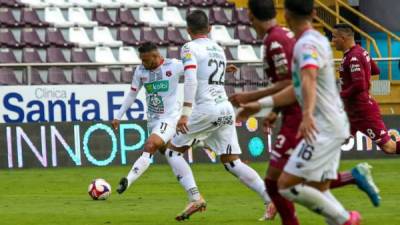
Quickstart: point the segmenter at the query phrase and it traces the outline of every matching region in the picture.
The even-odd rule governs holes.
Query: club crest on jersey
[[[167,77],[171,77],[172,76],[172,72],[170,71],[166,71],[166,75]]]

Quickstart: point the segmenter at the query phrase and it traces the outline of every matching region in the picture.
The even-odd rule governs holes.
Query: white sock
[[[312,187],[300,184],[295,186],[285,189],[279,191],[281,195],[285,197],[289,200],[300,204],[315,212],[324,216],[327,220],[331,221],[331,220],[336,222],[336,224],[341,225],[345,223],[349,218],[349,213],[344,210],[340,203],[339,204],[341,207],[338,207],[337,203],[333,201],[318,190]]]
[[[224,165],[227,171],[234,175],[235,176],[243,183],[249,188],[254,191],[257,192],[264,202],[264,204],[267,204],[271,202],[271,200],[266,191],[265,185],[264,182],[256,171],[244,163],[239,159],[238,159],[231,162],[225,163]]]
[[[331,190],[326,190],[328,191],[322,192],[327,198],[331,200],[331,202],[335,204],[336,208],[347,212],[347,211],[343,206],[334,196],[330,191]],[[328,225],[337,225],[336,222],[337,221],[332,220],[327,218],[326,221]]]
[[[147,152],[143,152],[141,156],[136,160],[127,176],[128,182],[128,187],[135,181],[147,170],[150,165],[152,157],[152,154],[151,154]]]
[[[186,191],[188,195],[190,201],[196,201],[200,199],[200,194],[194,179],[192,171],[189,165],[185,159],[183,158],[183,154],[172,150],[171,149],[167,149],[165,153],[165,156],[175,175],[180,183]]]

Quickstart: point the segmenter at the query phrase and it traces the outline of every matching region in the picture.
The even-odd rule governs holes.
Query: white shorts
[[[155,134],[161,138],[164,142],[166,144],[169,142],[176,133],[176,125],[177,121],[175,117],[174,119],[160,119],[152,121],[148,123],[148,129],[151,134]]]
[[[319,133],[315,142],[310,145],[306,143],[304,139],[299,143],[289,159],[284,169],[285,172],[303,178],[307,181],[322,182],[329,180],[333,180],[337,179],[337,173],[340,161],[341,153],[341,145],[345,142],[345,138],[334,137],[326,133]]]
[[[231,154],[241,154],[241,150],[238,141],[235,123],[235,114],[232,106],[229,101],[202,111],[194,110],[189,119],[188,126],[189,132],[185,134],[177,133],[171,141],[172,144],[177,147],[190,146],[198,141],[202,141],[218,155]]]

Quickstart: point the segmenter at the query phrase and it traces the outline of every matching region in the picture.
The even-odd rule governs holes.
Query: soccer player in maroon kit
[[[287,29],[278,26],[275,18],[276,13],[273,0],[249,0],[248,4],[249,8],[249,17],[259,37],[264,37],[264,63],[265,71],[272,85],[264,89],[245,93],[238,93],[231,96],[230,101],[237,107],[243,104],[254,101],[281,91],[292,83],[291,78],[291,67],[292,54],[295,40],[292,33]],[[291,153],[300,141],[296,136],[302,119],[302,112],[300,107],[297,103],[290,106],[273,110],[276,111],[268,115],[265,121],[265,126],[268,127],[277,119],[278,110],[282,113],[282,126],[278,134],[271,154],[270,163],[265,180],[268,193],[275,205],[280,215],[283,225],[295,225],[299,224],[295,211],[294,204],[282,196],[278,193],[277,181]],[[379,196],[371,186],[365,182],[366,176],[363,174],[359,176],[361,170],[368,170],[365,164],[361,164],[350,172],[345,172],[338,174],[338,180],[332,182],[331,188],[340,187],[349,184],[357,184],[360,188],[371,195],[375,205],[379,204]],[[352,174],[357,174],[355,180]],[[358,185],[361,181],[364,185]]]
[[[351,124],[351,132],[354,136],[358,130],[370,138],[386,153],[389,154],[400,154],[400,141],[395,142],[389,135],[381,116],[379,106],[375,100],[370,96],[369,91],[371,84],[371,75],[379,75],[379,70],[375,63],[370,57],[367,51],[355,43],[354,36],[354,31],[351,26],[344,24],[337,24],[334,28],[332,40],[337,50],[344,52],[344,57],[341,63],[340,70],[341,95]]]

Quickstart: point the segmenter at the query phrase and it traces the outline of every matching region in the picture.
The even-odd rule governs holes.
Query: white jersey
[[[132,90],[138,91],[142,86],[145,88],[146,94],[147,108],[148,120],[171,118],[176,118],[176,121],[180,114],[181,106],[178,100],[178,89],[179,79],[183,74],[183,65],[180,60],[172,59],[165,59],[161,66],[154,70],[146,70],[143,65],[138,66],[135,71],[131,86]]]
[[[194,103],[193,110],[198,110],[203,111],[228,100],[224,87],[226,63],[226,59],[224,51],[217,43],[207,38],[199,38],[185,44],[182,48],[181,55],[185,70],[186,69],[197,68],[197,88]]]
[[[332,135],[344,136],[349,135],[349,123],[345,112],[343,106],[336,83],[334,64],[332,50],[329,42],[327,38],[315,30],[306,30],[297,41],[294,48],[292,67],[293,82],[298,102],[303,106],[303,99],[301,87],[301,83],[300,70],[306,68],[318,68],[317,85],[317,93],[316,106],[314,114],[318,130],[332,133]]]

